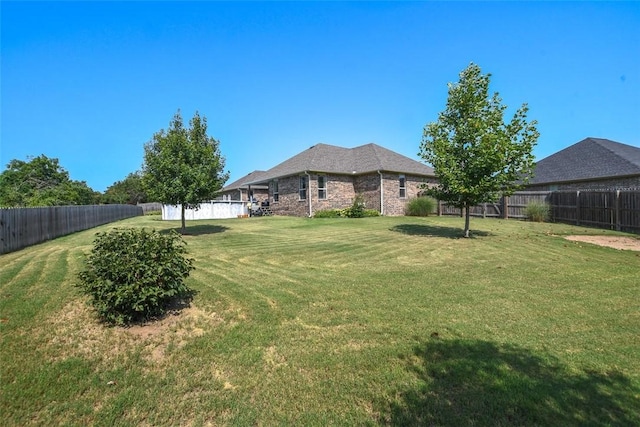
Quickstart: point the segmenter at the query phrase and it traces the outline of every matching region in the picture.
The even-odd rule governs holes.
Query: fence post
[[[580,190],[576,191],[576,225],[580,225]]]
[[[503,196],[503,217],[504,219],[508,219],[508,209],[509,197],[507,196]]]
[[[616,190],[615,202],[614,206],[615,206],[614,214],[615,218],[615,230],[617,231],[621,231],[620,209],[620,190]]]

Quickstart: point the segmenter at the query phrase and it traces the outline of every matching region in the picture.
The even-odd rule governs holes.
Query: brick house
[[[537,162],[532,177],[527,186],[527,190],[540,191],[573,190],[588,190],[634,188],[640,188],[640,148],[605,139],[589,137]]]
[[[367,209],[377,209],[381,214],[390,216],[404,215],[407,201],[419,195],[423,184],[435,184],[436,180],[433,168],[375,144],[368,144],[353,148],[346,148],[323,144],[317,144],[266,171],[256,171],[225,187],[222,191],[223,198],[233,194],[253,194],[259,203],[268,201],[272,212],[279,215],[310,216],[320,210],[345,208],[351,206],[356,195],[363,195]]]

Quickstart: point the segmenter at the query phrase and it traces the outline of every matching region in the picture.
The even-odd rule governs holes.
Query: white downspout
[[[309,209],[309,218],[313,217],[312,210],[311,191],[311,184],[310,175],[307,170],[306,172],[305,170],[304,174],[308,177],[307,188],[308,205]]]
[[[379,169],[378,171],[377,171],[380,176],[380,213],[382,217],[384,214],[384,198],[383,179],[383,175]]]

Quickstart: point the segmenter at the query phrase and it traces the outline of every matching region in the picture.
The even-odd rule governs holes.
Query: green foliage
[[[314,213],[314,218],[349,218],[352,213],[351,207],[347,208],[341,209],[331,209],[321,210]],[[373,209],[362,209],[361,216],[359,217],[376,217],[381,215],[377,210]]]
[[[337,218],[346,216],[343,209],[328,209],[324,210],[320,210],[315,212],[314,214],[314,218]]]
[[[55,206],[66,205],[85,205],[98,203],[100,194],[94,191],[83,181],[74,181],[70,179],[69,174],[59,163],[58,159],[41,155],[37,157],[30,157],[27,161],[11,160],[0,176],[0,206],[11,207]]]
[[[544,222],[548,220],[550,216],[550,208],[549,204],[542,202],[529,202],[526,207],[526,215],[529,220],[536,222]]]
[[[533,149],[539,136],[535,121],[527,122],[528,107],[525,103],[518,109],[509,123],[503,121],[505,106],[497,93],[489,96],[490,74],[482,75],[479,67],[473,63],[460,73],[460,81],[455,84],[449,84],[447,105],[445,110],[439,114],[438,120],[425,126],[419,154],[425,161],[433,166],[439,182],[438,186],[427,189],[427,194],[459,208],[468,208],[479,203],[496,201],[501,195],[509,195],[526,183],[534,165]],[[469,216],[467,215],[465,225],[465,237],[469,231]]]
[[[346,216],[350,218],[361,218],[365,216],[365,205],[364,198],[361,194],[357,194],[354,200],[351,207],[346,211]]]
[[[193,268],[191,259],[185,258],[186,249],[181,237],[174,232],[167,234],[141,229],[115,229],[109,232],[98,233],[94,242],[94,247],[87,259],[86,269],[78,274],[82,291],[91,297],[91,303],[103,320],[109,323],[121,325],[158,316],[164,314],[169,304],[177,300],[189,300],[194,292],[183,282]]]
[[[431,197],[425,196],[422,196],[411,199],[407,204],[406,209],[406,215],[411,216],[420,216],[425,217],[435,212],[437,205],[437,201]]]
[[[152,140],[144,146],[144,160],[142,181],[148,195],[152,200],[171,205],[182,205],[182,232],[185,233],[185,208],[196,208],[202,202],[214,199],[230,175],[224,172],[225,160],[219,149],[219,141],[207,135],[207,121],[205,116],[201,118],[197,111],[189,123],[189,128],[185,128],[179,110],[173,118],[167,131],[162,130],[153,135]]]
[[[129,204],[136,205],[139,203],[145,203],[150,201],[143,186],[142,177],[141,172],[135,172],[129,174],[124,180],[116,182],[109,187],[108,187],[103,196],[103,202],[111,204]]]
[[[314,214],[314,218],[336,218],[340,217],[351,218],[375,217],[380,215],[378,211],[374,209],[366,209],[365,206],[364,197],[360,194],[358,194],[350,207],[341,209],[331,209],[318,211]]]

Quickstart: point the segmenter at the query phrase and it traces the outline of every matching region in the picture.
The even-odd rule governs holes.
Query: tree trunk
[[[469,233],[470,233],[469,224],[470,226],[470,205],[466,203],[465,208],[465,222],[464,235],[465,239],[470,237]]]
[[[183,204],[181,204],[181,224],[182,222],[181,234],[185,235],[186,231],[185,212],[185,205]]]

